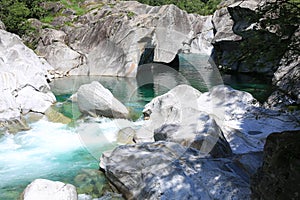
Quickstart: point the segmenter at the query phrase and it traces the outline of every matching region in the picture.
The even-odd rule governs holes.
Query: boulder
[[[22,195],[21,199],[24,200],[41,200],[39,199],[48,200],[77,200],[77,194],[75,186],[61,182],[57,181],[53,181],[44,179],[37,179],[27,186]]]
[[[16,119],[20,117],[20,110],[15,98],[12,96],[11,92],[10,92],[6,90],[0,92],[0,121],[4,121],[3,119],[7,120],[11,120]]]
[[[0,90],[1,102],[0,121],[5,121],[15,119],[21,117],[20,113],[25,114],[30,111],[44,113],[50,105],[56,101],[54,96],[51,91],[46,79],[48,75],[47,71],[53,69],[45,60],[40,60],[34,52],[23,44],[21,40],[17,35],[1,30],[0,31]]]
[[[190,111],[184,108],[188,108],[197,110],[197,99],[202,93],[188,85],[179,85],[163,95],[157,97],[153,99],[150,103],[146,104],[143,110],[144,118],[150,120],[147,120],[142,128],[138,130],[134,138],[136,142],[149,142],[154,141],[153,138],[154,134],[154,130],[159,128],[166,124],[175,124],[180,125],[183,120],[188,116],[189,112]]]
[[[154,141],[160,141],[160,140],[173,142],[178,143],[184,146],[191,147],[199,150],[204,155],[210,155],[213,157],[227,157],[232,155],[232,151],[221,130],[212,117],[207,114],[203,112],[191,109],[182,109],[182,113],[183,112],[187,113],[182,116],[182,121],[179,123],[164,124],[160,127],[154,131]]]
[[[264,142],[267,136],[274,132],[289,130],[299,130],[300,126],[297,122],[297,117],[289,113],[285,113],[267,109],[261,107],[257,100],[249,93],[232,89],[231,87],[223,85],[213,87],[209,92],[201,93],[190,86],[180,85],[171,90],[167,93],[161,96],[155,98],[145,106],[144,112],[144,116],[149,119],[145,123],[141,129],[137,130],[135,141],[139,142],[154,141],[154,132],[161,133],[157,135],[161,138],[170,139],[174,142],[172,134],[180,139],[181,134],[185,133],[189,137],[197,133],[204,131],[209,127],[215,131],[209,133],[215,133],[209,137],[218,136],[221,142],[223,141],[222,134],[228,142],[234,154],[239,154],[251,152],[258,152],[263,150]],[[181,140],[182,144],[187,141]],[[184,131],[186,128],[189,132]],[[214,125],[213,121],[217,122]],[[227,144],[222,142],[220,144]]]
[[[225,158],[211,159],[213,158],[204,158],[200,151],[190,148],[186,148],[176,143],[168,142],[156,142],[154,143],[147,143],[132,145],[119,146],[110,154],[105,154],[101,159],[101,165],[105,172],[107,177],[127,199],[250,199],[250,191],[249,182],[244,174],[252,172],[247,171],[243,166],[233,162],[229,159]]]
[[[91,84],[87,84],[83,85],[78,89],[77,96],[77,100],[79,108],[82,113],[88,114],[92,116],[96,116],[98,115],[113,118],[128,118],[129,113],[127,109],[120,101],[116,99],[110,91],[102,86],[99,82],[95,81],[94,80]]]
[[[300,131],[293,131],[289,132],[274,133],[268,136],[264,150],[264,157],[262,166],[252,178],[251,186],[252,194],[252,199],[264,199],[269,200],[273,199],[277,200],[282,199],[299,199],[300,175]]]
[[[63,19],[59,16],[53,20],[52,25],[61,27],[59,31],[54,31],[50,29],[45,29],[41,31],[41,39],[36,50],[39,54],[44,56],[49,63],[54,66],[55,70],[62,70],[62,74],[79,75],[99,75],[122,76],[136,76],[138,65],[143,63],[142,57],[149,53],[154,56],[147,62],[160,62],[169,63],[174,60],[179,52],[189,52],[210,54],[212,49],[210,42],[213,36],[213,30],[211,22],[211,16],[201,16],[193,14],[189,14],[173,5],[167,5],[156,7],[146,5],[132,1],[121,1],[119,2],[97,2],[82,4],[82,6],[92,6],[88,12],[81,16],[64,16]],[[56,32],[66,36],[64,41],[58,40],[51,43],[45,42],[57,37]]]

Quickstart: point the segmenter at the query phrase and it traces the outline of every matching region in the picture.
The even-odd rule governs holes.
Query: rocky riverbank
[[[172,5],[152,7],[135,2],[111,1],[107,3],[94,0],[82,3],[89,11],[81,16],[57,3],[44,4],[49,11],[64,13],[64,16],[56,16],[52,22],[46,24],[34,19],[30,20],[37,30],[39,37],[25,36],[26,40],[38,42],[35,52],[25,46],[19,37],[4,30],[5,26],[0,21],[0,120],[1,132],[15,132],[29,128],[24,121],[24,115],[30,113],[47,115],[49,108],[56,100],[47,83],[53,79],[71,75],[87,75],[136,76],[140,65],[155,62],[167,64],[178,70],[178,53],[200,53],[212,56],[214,67],[238,73],[260,73],[273,77],[273,84],[277,89],[262,106],[250,93],[235,90],[228,86],[220,85],[210,88],[208,92],[202,93],[188,85],[177,86],[166,93],[153,99],[143,110],[145,121],[139,128],[120,127],[118,137],[129,144],[119,146],[112,151],[104,153],[101,158],[100,166],[113,186],[127,199],[241,199],[262,198],[266,191],[253,185],[269,185],[275,193],[283,197],[282,191],[296,192],[283,187],[290,180],[298,184],[300,180],[289,177],[299,166],[297,149],[293,141],[299,133],[300,125],[299,109],[300,93],[299,55],[297,49],[290,48],[298,45],[299,24],[278,28],[271,26],[262,27],[261,22],[270,17],[266,13],[262,15],[263,1],[251,0],[223,3],[213,16],[201,16],[187,13]],[[129,118],[129,110],[98,82],[80,86],[77,93],[69,101],[77,102],[79,111],[91,117],[105,116],[115,118]],[[65,194],[59,194],[68,199],[77,199],[77,194],[74,187],[60,182],[54,183],[41,180],[37,180],[25,190],[24,195],[38,184],[37,188],[49,188],[41,195],[49,195],[50,189],[66,188]],[[295,154],[287,150],[279,151],[290,144],[295,148]],[[278,179],[271,176],[270,171],[276,171],[279,166]],[[280,154],[289,154],[288,165],[282,165],[288,160]],[[268,149],[276,152],[272,155],[268,155]],[[287,28],[281,35],[278,29]],[[269,183],[271,178],[279,184]],[[273,132],[283,132],[274,136]],[[298,197],[293,192],[290,197]]]
[[[296,120],[292,115],[262,108],[249,93],[238,91],[226,86],[216,86],[210,92],[202,93],[186,85],[180,85],[163,95],[155,98],[145,106],[144,113],[148,120],[136,133],[132,140],[138,144],[121,146],[110,152],[103,154],[100,165],[105,171],[108,178],[127,199],[210,199],[250,199],[250,178],[262,164],[262,153],[266,138],[269,134],[286,130],[299,130],[299,115]]]

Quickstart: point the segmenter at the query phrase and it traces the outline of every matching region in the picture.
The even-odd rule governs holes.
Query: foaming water
[[[58,180],[68,182],[72,182],[72,180],[79,170],[86,168],[89,169],[97,169],[99,162],[95,157],[90,154],[88,144],[82,142],[82,135],[77,133],[76,128],[72,128],[62,124],[54,123],[42,120],[35,123],[31,124],[31,130],[20,132],[15,135],[8,134],[1,136],[0,141],[0,199],[17,199],[19,195],[26,186],[30,182],[37,178],[45,178],[53,180]],[[100,155],[103,151],[114,147],[113,142],[113,137],[110,140],[101,142],[94,147]],[[107,123],[111,123],[111,120],[107,120],[102,123],[106,134],[110,133]]]

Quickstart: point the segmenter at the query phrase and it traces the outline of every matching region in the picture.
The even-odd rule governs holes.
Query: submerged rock
[[[215,159],[203,158],[203,155],[197,150],[183,147],[179,144],[168,142],[157,142],[153,143],[147,143],[134,145],[120,146],[115,149],[107,158],[104,153],[100,163],[105,170],[108,178],[127,199],[221,199],[250,199],[250,190],[249,183],[234,171],[238,171],[245,174],[243,167],[233,163],[230,159],[222,158]]]
[[[67,124],[71,123],[72,121],[71,119],[65,116],[59,112],[54,109],[50,107],[51,108],[49,108],[45,111],[45,115],[50,122],[60,123]]]
[[[86,169],[82,169],[74,179],[74,185],[76,186],[78,194],[85,194],[89,195],[93,198],[99,197],[104,195],[104,194],[108,192],[112,192],[112,190],[109,184],[109,183],[102,172],[98,170]]]
[[[75,186],[61,182],[57,181],[53,181],[44,179],[37,179],[27,186],[23,193],[21,197],[22,200],[42,200],[40,199],[47,200],[77,200],[77,194]]]
[[[81,86],[78,90],[77,95],[77,100],[79,108],[82,113],[88,114],[92,116],[96,116],[98,115],[106,117],[115,118],[128,118],[129,113],[127,109],[120,101],[116,99],[110,91],[102,86],[99,82],[94,81],[90,84],[86,84]]]
[[[252,195],[252,199],[276,200],[283,199],[299,199],[300,175],[300,131],[292,131],[290,132],[274,133],[268,136],[264,150],[264,158],[262,166],[253,177],[251,184]]]

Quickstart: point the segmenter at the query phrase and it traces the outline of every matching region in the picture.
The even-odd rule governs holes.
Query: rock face
[[[241,175],[236,174],[235,170],[239,169],[241,174],[246,173],[254,173],[239,167],[237,163],[233,163],[231,160],[224,158],[212,159],[206,158],[198,151],[194,149],[184,147],[178,144],[170,142],[157,142],[153,143],[147,143],[135,145],[120,146],[115,149],[109,157],[103,156],[101,161],[102,167],[104,167],[107,176],[122,193],[128,199],[249,199],[250,195],[250,189],[248,184]]]
[[[215,35],[213,40],[214,52],[213,56],[216,63],[224,68],[239,72],[251,72],[264,73],[272,76],[278,67],[278,64],[287,50],[287,45],[290,41],[290,36],[295,30],[292,24],[284,28],[284,34],[276,33],[277,30],[271,30],[275,27],[262,27],[259,22],[264,22],[266,17],[270,17],[259,12],[262,8],[262,2],[270,2],[272,1],[249,0],[242,1],[229,2],[230,5],[223,5],[224,7],[214,13],[213,20]]]
[[[12,120],[20,117],[21,113],[25,114],[31,111],[40,113],[44,113],[50,105],[56,101],[54,96],[50,90],[50,88],[46,80],[47,70],[51,69],[51,66],[45,61],[40,60],[33,51],[26,47],[21,41],[19,37],[3,30],[0,30],[0,100],[1,104],[0,109],[0,121]]]
[[[52,25],[61,27],[60,30],[46,29],[41,29],[41,39],[36,50],[40,55],[45,56],[46,59],[55,69],[63,74],[82,75],[101,75],[124,76],[136,76],[138,65],[144,62],[153,62],[151,61],[170,63],[180,51],[210,54],[212,49],[210,42],[213,36],[213,31],[211,21],[211,16],[200,16],[192,14],[188,14],[177,7],[173,5],[168,5],[157,7],[150,6],[131,1],[130,2],[123,1],[119,2],[112,2],[109,6],[104,3],[91,3],[86,2],[81,5],[85,8],[90,10],[87,14],[80,16],[76,16],[72,12],[62,18],[57,17],[52,23]]]
[[[277,90],[269,97],[266,103],[266,107],[274,109],[285,109],[291,105],[300,105],[300,56],[296,49],[291,48],[291,50],[287,51],[284,56],[280,61],[278,70],[275,72],[273,80],[273,85],[277,86]],[[299,42],[300,29],[299,27],[292,37],[292,41],[290,46],[297,46]]]
[[[264,158],[262,167],[258,171],[253,177],[251,185],[252,193],[252,199],[271,199],[299,199],[300,175],[300,131],[294,131],[291,132],[274,133],[268,136],[264,150]]]
[[[299,44],[299,21],[295,20],[298,11],[294,12],[287,2],[283,1],[272,1],[246,0],[244,1],[224,1],[221,6],[222,8],[215,12],[212,19],[214,27],[215,35],[212,42],[214,49],[212,56],[216,64],[221,68],[238,72],[255,73],[263,73],[273,77],[273,85],[277,88],[274,92],[268,99],[265,105],[267,108],[287,110],[290,106],[299,108],[300,99],[299,92],[300,87],[299,56],[298,48]],[[278,20],[274,20],[275,16]]]
[[[27,186],[22,195],[22,200],[41,200],[39,199],[48,200],[77,200],[77,194],[75,186],[56,181],[56,182],[44,179],[37,179]]]
[[[90,84],[86,84],[81,86],[78,90],[77,95],[77,100],[79,108],[82,113],[85,113],[94,116],[98,115],[107,117],[116,118],[127,118],[129,113],[126,107],[119,101],[115,98],[109,90],[105,88],[98,82],[95,81]]]

